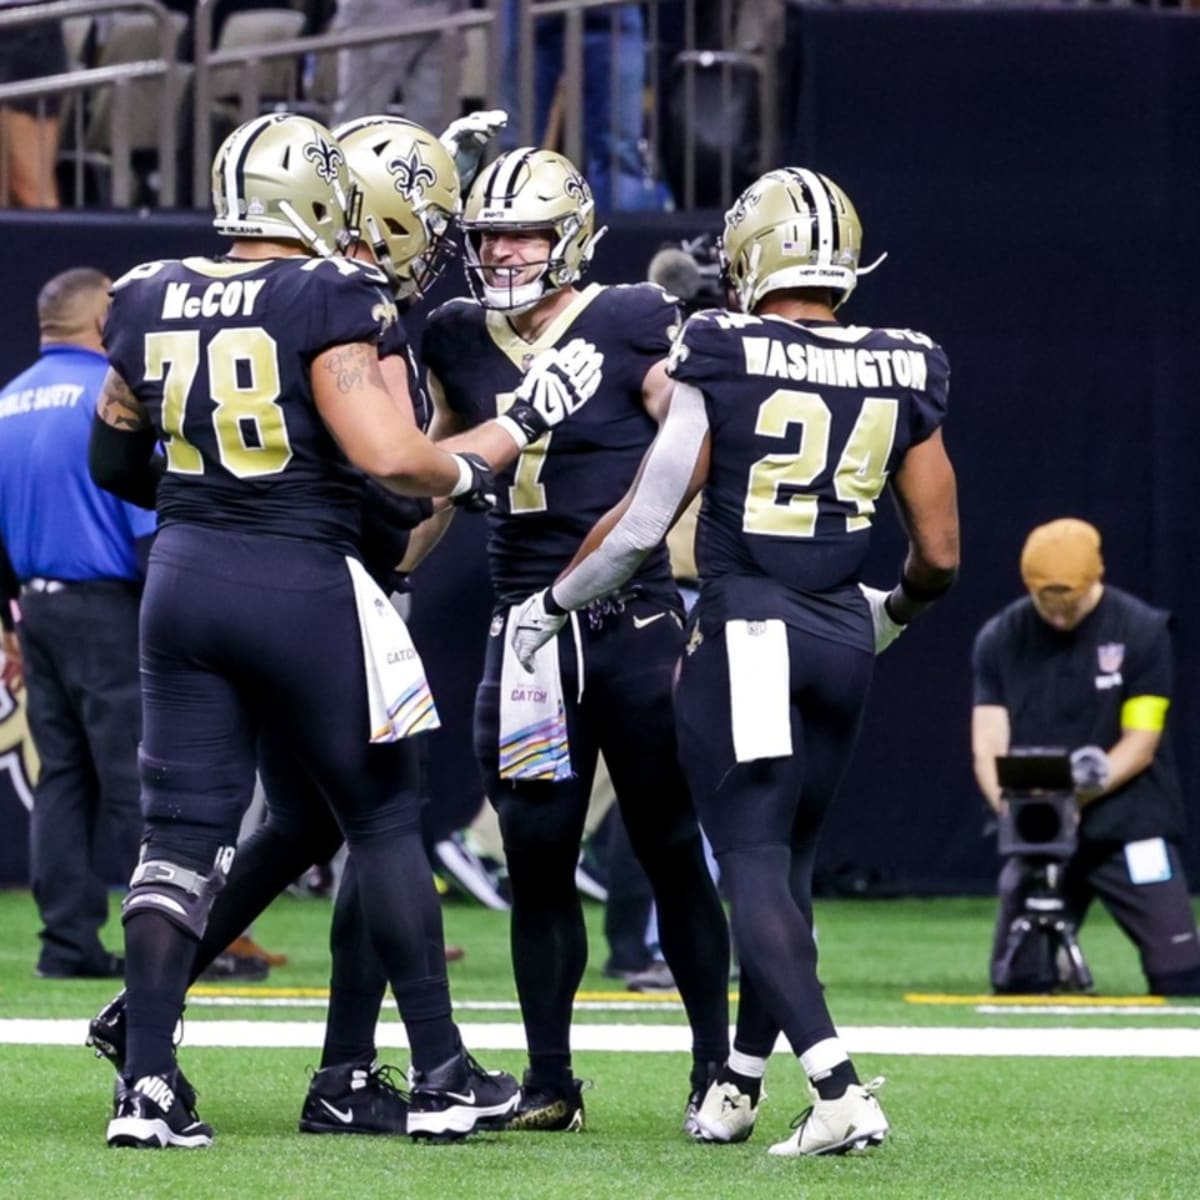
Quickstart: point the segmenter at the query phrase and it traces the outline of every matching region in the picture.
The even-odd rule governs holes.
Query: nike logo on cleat
[[[659,613],[645,618],[633,617],[633,624],[636,629],[641,629],[661,619],[667,615],[666,613]]]
[[[349,1124],[353,1118],[353,1113],[349,1110],[341,1110],[323,1099],[319,1099],[321,1104],[333,1117],[345,1124]]]
[[[476,1101],[476,1095],[473,1089],[470,1093],[460,1094],[447,1091],[444,1094],[447,1098],[458,1101],[467,1105],[473,1105]]]

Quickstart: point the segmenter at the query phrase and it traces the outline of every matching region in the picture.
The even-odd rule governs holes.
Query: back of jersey
[[[884,330],[709,311],[690,318],[674,346],[669,371],[675,379],[697,386],[704,394],[711,435],[711,465],[699,522],[697,557],[703,582],[746,580],[745,593],[776,597],[787,608],[804,596],[810,610],[852,592],[855,608],[860,607],[856,586],[868,549],[875,503],[890,474],[910,447],[932,435],[945,416],[949,369],[944,353],[925,335],[905,330]],[[747,616],[787,615],[765,610],[729,614]]]
[[[342,259],[288,257],[259,260],[193,258],[144,264],[116,282],[104,338],[110,361],[147,411],[162,440],[168,469],[158,491],[161,523],[178,522],[354,546],[358,539],[361,478],[349,465],[316,411],[310,378],[313,358],[334,345],[375,341],[396,312],[382,276],[373,269]]]

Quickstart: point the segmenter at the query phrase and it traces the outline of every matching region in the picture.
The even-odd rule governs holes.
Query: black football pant
[[[326,863],[343,844],[343,835],[328,804],[283,737],[271,732],[260,737],[258,768],[267,799],[267,818],[239,847],[224,888],[212,908],[207,929],[198,946],[191,974],[193,982],[241,931],[254,921],[288,885],[315,863]],[[373,1058],[375,1028],[387,985],[387,976],[372,947],[359,900],[356,859],[350,855],[335,900],[330,936],[331,960],[330,1003],[322,1067]],[[412,741],[399,742],[402,773],[398,783],[415,794],[419,776],[417,747]]]
[[[342,553],[322,545],[169,524],[159,534],[151,559],[141,619],[143,702],[142,786],[147,819],[144,855],[210,874],[219,849],[234,845],[241,816],[252,794],[259,730],[274,730],[330,804],[355,861],[370,940],[394,989],[406,1022],[414,1018],[430,1036],[412,1044],[418,1070],[445,1060],[457,1037],[450,1017],[438,901],[421,843],[418,797],[404,786],[403,751],[397,744],[371,745],[361,640],[349,574]],[[170,1068],[170,1036],[191,973],[196,944],[157,913],[141,912],[126,921],[130,1075],[155,1074]],[[432,1063],[422,1052],[429,1044],[441,1054]]]
[[[498,743],[503,627],[489,638],[484,675],[477,694],[475,736],[486,791],[498,812],[512,888],[511,934],[514,970],[534,1075],[560,1078],[570,1065],[569,1033],[574,997],[586,966],[587,948],[583,914],[574,878],[598,751],[604,754],[630,841],[651,882],[658,910],[662,950],[682,995],[693,1033],[693,1055],[697,1062],[724,1060],[728,1045],[728,934],[722,906],[706,866],[698,825],[676,755],[671,696],[672,677],[683,644],[677,617],[659,602],[639,597],[582,612],[560,632],[558,643],[573,777],[561,782],[511,781],[498,776]],[[578,622],[582,663],[576,651],[573,622]]]
[[[724,633],[709,635],[684,658],[675,702],[680,754],[703,827],[719,863],[722,883],[729,897],[733,937],[741,965],[740,999],[735,1045],[741,1052],[767,1058],[781,1029],[797,1055],[836,1033],[817,975],[817,952],[812,930],[812,872],[820,828],[851,758],[873,670],[872,654],[788,628],[792,756],[737,763],[733,745],[728,666]]]
[[[1171,876],[1169,880],[1135,885],[1131,879],[1122,843],[1082,843],[1063,871],[1062,888],[1066,917],[1078,931],[1094,899],[1098,898],[1137,948],[1150,993],[1165,995],[1200,995],[1200,945],[1187,880],[1176,845],[1165,842]],[[1002,868],[999,885],[1000,903],[992,954],[992,980],[995,987],[997,965],[1005,953],[1013,920],[1021,913],[1031,882],[1030,870],[1018,859],[1009,859]],[[1035,938],[1027,935],[1013,963],[1016,973],[1010,990],[1055,991],[1058,981],[1054,962],[1040,964]]]
[[[103,969],[107,956],[98,934],[108,915],[107,885],[95,867],[106,839],[119,874],[127,878],[135,863],[142,824],[137,771],[137,748],[141,719],[138,673],[138,588],[116,581],[69,583],[60,592],[24,592],[19,633],[25,665],[29,727],[41,761],[30,825],[31,883],[43,925],[38,968],[52,975]]]

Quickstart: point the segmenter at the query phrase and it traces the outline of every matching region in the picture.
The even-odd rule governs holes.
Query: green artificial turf
[[[689,1066],[683,1053],[580,1052],[575,1071],[591,1081],[585,1134],[488,1134],[451,1146],[415,1145],[404,1139],[305,1137],[294,1131],[315,1050],[197,1048],[184,1043],[182,1058],[200,1093],[200,1114],[218,1130],[210,1151],[141,1153],[104,1148],[112,1070],[82,1048],[0,1044],[0,1197],[241,1198],[419,1197],[434,1200],[508,1200],[512,1198],[770,1197],[1021,1198],[1188,1198],[1200,1195],[1200,1070],[1195,1060],[861,1056],[859,1071],[889,1076],[882,1097],[894,1134],[880,1151],[830,1160],[775,1160],[765,1153],[807,1103],[798,1066],[782,1053],[772,1060],[758,1129],[748,1144],[730,1147],[695,1146],[679,1132]],[[980,1015],[969,1006],[923,1006],[905,1002],[906,993],[982,993],[993,905],[975,900],[818,903],[823,978],[835,1017],[844,1025],[1077,1026],[1197,1025],[1197,1017]],[[105,982],[35,980],[36,915],[27,892],[0,893],[0,1017],[88,1017],[114,991]],[[460,904],[446,905],[447,937],[466,946],[466,959],[450,969],[458,1001],[512,1001],[505,916]],[[259,988],[320,987],[327,978],[328,903],[284,898],[255,927],[258,940],[292,959]],[[1103,915],[1094,914],[1082,937],[1101,992],[1138,995],[1143,987],[1134,952]],[[188,1022],[230,1018],[322,1022],[323,1009],[207,1008],[192,1004]],[[684,1022],[677,1008],[655,1013],[586,1011],[579,1022]],[[618,989],[595,968],[604,960],[598,909],[591,906],[593,958],[583,989],[598,992]],[[520,1072],[520,1053],[480,1051],[485,1064]],[[516,1014],[463,1009],[463,1022],[517,1020]]]

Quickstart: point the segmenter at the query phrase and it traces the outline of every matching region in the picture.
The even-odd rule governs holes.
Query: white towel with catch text
[[[420,657],[404,622],[387,597],[358,560],[347,556],[346,560],[353,585],[363,650],[370,719],[369,739],[371,743],[391,742],[440,727],[440,722]]]
[[[512,627],[521,606],[510,607],[503,633],[498,749],[500,778],[519,780],[560,781],[571,777],[571,770],[557,636],[540,647],[533,657],[531,673],[522,668],[512,644]]]

